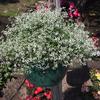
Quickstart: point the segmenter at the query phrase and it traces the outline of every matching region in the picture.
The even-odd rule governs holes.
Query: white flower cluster
[[[93,56],[100,57],[100,51],[98,50],[97,50],[93,52],[92,55]]]
[[[7,39],[6,42],[0,42],[0,59],[6,59],[7,62],[15,61],[15,65],[16,67],[19,63],[20,66],[25,66],[26,69],[28,65],[32,63],[36,67],[43,69],[43,70],[52,66],[53,70],[54,69],[58,66],[59,63],[66,65],[70,65],[73,59],[82,59],[86,58],[86,59],[90,57],[92,52],[94,48],[91,38],[88,37],[88,34],[90,34],[86,31],[84,31],[84,26],[79,26],[70,21],[67,21],[65,24],[65,21],[61,15],[61,12],[56,10],[52,11],[48,10],[48,11],[41,10],[37,12],[35,11],[31,13],[24,13],[21,15],[16,17],[15,23],[12,24],[12,27],[8,28],[8,30],[3,33],[7,35]]]

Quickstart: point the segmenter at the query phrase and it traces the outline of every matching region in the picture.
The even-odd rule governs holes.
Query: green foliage
[[[90,78],[93,84],[93,86],[91,86],[91,90],[94,91],[100,91],[100,71],[94,68],[90,70]]]
[[[10,64],[0,64],[0,89],[1,89],[5,86],[5,82],[6,83],[8,79],[11,79],[11,75],[12,71]]]

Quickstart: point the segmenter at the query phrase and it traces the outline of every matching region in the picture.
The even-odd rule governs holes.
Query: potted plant
[[[83,99],[87,98],[88,99],[89,97],[89,100],[99,100],[100,98],[100,69],[95,68],[97,67],[93,67],[89,70],[90,78],[87,82],[86,80],[82,86],[81,90],[84,95],[82,96],[86,97]]]
[[[91,69],[90,70],[90,77],[92,84],[92,86],[90,86],[90,90],[92,93],[95,99],[98,100],[100,99],[100,69],[96,69],[95,67]]]
[[[79,26],[71,21],[66,19],[66,23],[62,16],[60,11],[56,10],[51,11],[51,10],[40,9],[42,10],[25,13],[16,17],[14,22],[12,24],[10,28],[9,26],[5,32],[4,30],[4,34],[7,35],[7,39],[4,43],[4,41],[0,41],[0,59],[2,59],[2,65],[4,64],[6,69],[6,65],[7,66],[13,62],[13,66],[15,70],[16,67],[16,69],[20,67],[23,68],[23,73],[24,71],[25,75],[31,82],[40,86],[52,86],[58,84],[63,77],[67,66],[71,65],[73,59],[84,59],[90,58],[94,48],[91,38],[88,37],[88,32],[86,31],[85,33],[84,28],[84,26]]]

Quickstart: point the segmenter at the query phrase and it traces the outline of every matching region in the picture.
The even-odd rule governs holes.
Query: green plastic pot
[[[55,70],[54,70],[50,68],[44,71],[41,70],[37,68],[31,68],[31,73],[26,75],[26,78],[32,83],[38,86],[47,87],[51,87],[56,85],[59,84],[59,83],[63,78],[65,74],[66,70],[66,67],[59,65],[61,66],[57,66],[59,67]]]

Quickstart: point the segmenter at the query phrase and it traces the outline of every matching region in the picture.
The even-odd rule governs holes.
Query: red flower
[[[34,88],[36,86],[34,85],[30,82],[30,81],[26,79],[25,81],[25,85],[30,89]]]
[[[25,100],[32,100],[32,96],[30,95],[28,96],[27,96]]]
[[[41,100],[41,98],[39,97],[33,97],[32,100]]]
[[[47,92],[46,93],[45,91],[44,96],[46,96],[48,100],[51,100],[52,98],[52,92],[50,91]]]
[[[36,95],[43,91],[43,88],[41,87],[37,87],[35,91],[34,92],[35,96]]]

